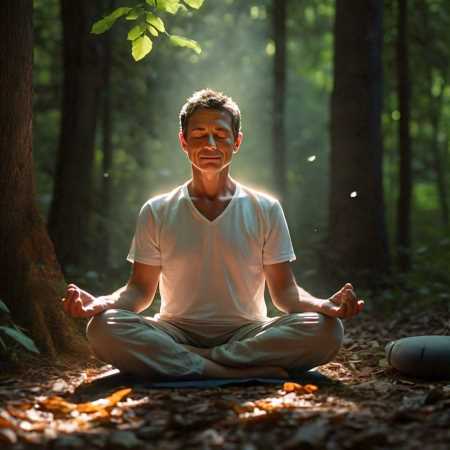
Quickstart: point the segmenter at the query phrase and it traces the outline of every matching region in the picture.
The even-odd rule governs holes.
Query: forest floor
[[[97,386],[98,377],[112,368],[93,362],[68,361],[50,365],[45,360],[11,374],[0,373],[0,448],[16,450],[42,448],[55,449],[163,449],[168,450],[239,449],[243,450],[272,449],[365,449],[449,450],[450,446],[450,381],[433,382],[409,378],[400,374],[386,364],[384,347],[389,341],[407,336],[429,334],[449,334],[449,306],[443,303],[424,306],[408,306],[388,315],[369,310],[345,323],[346,333],[344,344],[335,361],[321,367],[319,371],[333,381],[318,386],[285,384],[271,385],[231,386],[209,389],[150,389],[131,385]]]

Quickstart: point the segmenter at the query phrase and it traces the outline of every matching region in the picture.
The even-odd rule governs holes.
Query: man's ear
[[[180,146],[182,150],[186,153],[187,153],[187,148],[186,150],[187,144],[186,139],[182,130],[180,130],[178,136]]]
[[[234,147],[233,153],[237,153],[239,150],[242,143],[243,137],[243,133],[240,131],[236,137],[235,140],[234,144],[235,148]]]

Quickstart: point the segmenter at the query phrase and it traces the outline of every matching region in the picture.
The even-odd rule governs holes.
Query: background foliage
[[[206,1],[199,11],[188,10],[167,18],[171,33],[190,37],[201,45],[202,53],[173,47],[168,39],[158,38],[150,56],[134,64],[126,41],[130,27],[126,21],[117,21],[111,32],[113,51],[111,92],[113,131],[113,165],[109,173],[102,172],[101,128],[98,133],[95,163],[95,188],[92,194],[97,201],[82,266],[67,268],[66,279],[80,284],[98,294],[111,292],[127,280],[130,265],[125,261],[140,206],[152,195],[164,192],[182,183],[190,174],[189,166],[177,143],[178,113],[183,101],[195,90],[208,86],[231,95],[240,105],[243,118],[244,143],[233,164],[232,175],[242,182],[267,192],[274,192],[271,162],[271,98],[274,43],[271,37],[271,2],[267,0],[225,0],[221,2]],[[330,287],[321,276],[320,255],[326,252],[323,243],[327,233],[329,129],[329,103],[332,87],[334,2],[330,0],[305,0],[288,4],[286,122],[288,165],[288,197],[284,204],[298,260],[294,265],[299,282],[319,295],[329,294]],[[409,4],[410,32],[409,46],[412,71],[412,124],[414,185],[413,198],[413,270],[405,275],[397,274],[394,266],[389,287],[381,294],[384,299],[396,299],[411,292],[422,298],[448,298],[450,255],[449,227],[437,181],[437,166],[447,175],[449,167],[450,88],[448,83],[449,73],[450,4],[443,0],[414,0]],[[34,147],[40,209],[47,216],[51,201],[55,158],[59,131],[62,88],[61,29],[57,0],[35,0],[34,5],[35,48],[34,53]],[[384,144],[384,186],[389,235],[393,246],[398,188],[398,113],[395,72],[396,2],[386,1],[384,19],[384,65],[385,69],[383,122]],[[100,201],[102,177],[109,177],[112,185],[112,215],[107,228],[112,242],[108,261],[103,261],[96,247],[102,238],[99,225],[105,220]],[[445,195],[450,193],[446,184]]]

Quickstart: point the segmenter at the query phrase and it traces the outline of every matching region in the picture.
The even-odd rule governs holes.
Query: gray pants
[[[198,347],[211,348],[211,359],[222,365],[234,367],[263,366],[276,366],[286,369],[307,370],[330,361],[336,354],[341,346],[344,330],[341,320],[312,312],[290,314],[250,323],[229,329],[220,329],[206,325],[202,328],[182,325],[155,317],[145,317],[126,310],[110,309],[92,318],[87,325],[87,337],[95,354],[102,360],[114,366],[123,372],[158,379],[195,379],[202,375],[205,362],[204,358],[184,348],[182,344]]]

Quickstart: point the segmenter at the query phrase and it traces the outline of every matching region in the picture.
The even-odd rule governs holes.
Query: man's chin
[[[210,160],[206,159],[201,159],[194,161],[191,160],[191,164],[193,168],[194,168],[198,171],[206,173],[217,173],[221,172],[225,169],[231,164],[231,160],[225,163],[221,158],[216,160],[211,158]]]

